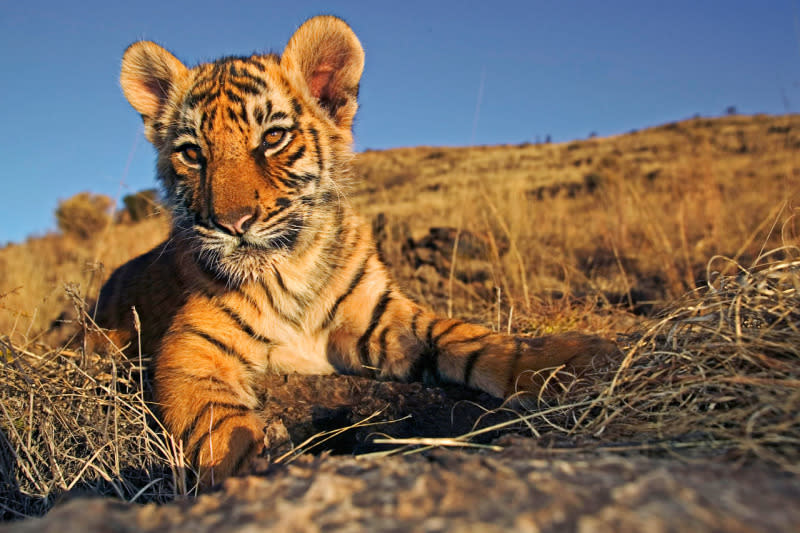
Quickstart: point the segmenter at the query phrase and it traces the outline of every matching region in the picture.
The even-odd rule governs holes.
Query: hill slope
[[[441,311],[531,335],[577,328],[616,337],[625,357],[618,368],[600,369],[541,403],[525,398],[515,411],[484,395],[460,388],[378,382],[353,376],[263,376],[263,412],[270,436],[268,470],[254,477],[228,481],[220,492],[195,498],[179,444],[158,428],[142,390],[141,361],[41,341],[63,340],[78,330],[73,323],[50,329],[50,322],[71,307],[62,290],[91,298],[112,268],[165,238],[169,222],[160,215],[135,224],[115,223],[82,240],[78,235],[53,235],[0,249],[0,521],[44,514],[59,500],[85,494],[168,504],[160,507],[81,500],[67,504],[42,521],[20,522],[19,530],[63,530],[65,520],[79,530],[101,530],[111,523],[159,531],[175,525],[234,529],[259,523],[284,530],[287,522],[310,530],[322,523],[354,530],[421,526],[431,530],[467,528],[473,523],[535,530],[590,529],[790,530],[797,520],[800,426],[800,248],[798,242],[800,116],[697,119],[616,137],[556,145],[461,148],[411,148],[359,154],[353,163],[354,178],[344,192],[373,222],[381,249],[402,286]],[[381,450],[376,457],[311,457],[321,450],[348,455]],[[428,443],[489,448],[423,451]],[[376,437],[410,439],[393,442],[388,449]],[[675,298],[706,278],[700,289]]]
[[[675,297],[705,278],[708,259],[720,254],[748,263],[762,250],[797,240],[797,220],[789,221],[800,203],[800,115],[782,116],[735,116],[711,119],[693,119],[608,138],[553,144],[459,148],[408,148],[358,154],[354,160],[352,178],[342,187],[343,194],[367,217],[377,220],[384,253],[401,281],[415,296],[441,309],[455,305],[485,322],[495,315],[486,308],[496,301],[498,287],[506,310],[527,311],[554,295],[594,295],[647,311],[653,302]],[[80,293],[93,298],[102,280],[119,264],[159,243],[166,235],[168,222],[159,217],[137,224],[114,224],[87,242],[71,236],[50,235],[0,249],[0,333],[31,338],[46,330],[68,305],[63,290],[64,283],[78,283]],[[477,251],[464,244],[454,257],[452,251],[459,231],[484,243]],[[452,227],[447,239],[428,234],[431,227]]]

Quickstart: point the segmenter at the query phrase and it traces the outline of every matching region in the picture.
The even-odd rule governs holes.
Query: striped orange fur
[[[131,307],[141,316],[141,350],[153,356],[154,396],[165,426],[181,440],[204,485],[247,469],[250,461],[263,449],[263,420],[259,417],[255,378],[266,371],[313,373],[349,372],[388,379],[417,380],[428,377],[478,388],[501,398],[513,393],[523,372],[566,364],[577,371],[590,365],[594,357],[616,353],[614,344],[593,336],[573,334],[530,339],[495,333],[481,326],[436,316],[401,294],[379,257],[368,225],[355,214],[341,193],[351,157],[352,127],[364,57],[359,40],[345,23],[333,16],[311,18],[295,32],[283,54],[225,58],[189,69],[162,47],[150,42],[136,42],[123,55],[121,83],[125,96],[143,118],[146,135],[157,150],[157,172],[173,215],[170,239],[115,271],[100,292],[97,321],[123,343],[136,342]],[[542,382],[527,381],[534,391]]]

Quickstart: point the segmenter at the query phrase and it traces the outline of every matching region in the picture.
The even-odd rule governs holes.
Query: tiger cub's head
[[[228,58],[188,68],[166,50],[153,42],[141,41],[129,46],[122,60],[121,85],[128,101],[142,115],[146,136],[158,151],[157,171],[173,214],[173,240],[189,245],[204,268],[233,284],[255,277],[274,261],[280,261],[330,227],[338,207],[336,190],[351,156],[352,124],[357,108],[357,94],[364,61],[363,49],[354,33],[342,20],[328,15],[310,19],[293,34],[282,55],[257,55]]]

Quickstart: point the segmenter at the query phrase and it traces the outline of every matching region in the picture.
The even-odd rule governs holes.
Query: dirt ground
[[[570,441],[546,435],[536,440],[521,428],[484,438],[503,450],[439,449],[387,457],[352,455],[382,449],[372,442],[376,436],[412,437],[461,435],[475,424],[482,428],[511,416],[501,412],[481,419],[482,407],[498,407],[496,399],[459,389],[426,388],[420,384],[381,383],[349,376],[276,376],[268,378],[265,409],[273,421],[272,461],[319,431],[345,427],[378,411],[372,422],[404,419],[399,422],[354,428],[318,448],[330,450],[318,455],[306,454],[271,464],[255,475],[228,480],[219,489],[199,497],[163,505],[126,504],[112,499],[89,499],[69,494],[45,517],[0,526],[0,531],[100,532],[105,531],[496,531],[738,531],[795,531],[800,519],[800,479],[762,462],[735,464],[722,457],[690,457],[673,450],[632,451],[622,446],[591,451],[570,449]]]

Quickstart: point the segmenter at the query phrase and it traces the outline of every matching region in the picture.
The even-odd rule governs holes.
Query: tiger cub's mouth
[[[193,232],[197,240],[196,259],[204,269],[212,271],[217,277],[236,278],[248,270],[258,271],[280,257],[289,256],[294,251],[305,227],[306,218],[303,213],[295,212],[284,217],[279,221],[265,225],[253,224],[243,235],[233,235],[220,228],[210,228],[199,223],[193,226]]]

